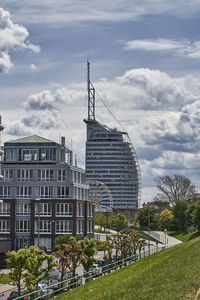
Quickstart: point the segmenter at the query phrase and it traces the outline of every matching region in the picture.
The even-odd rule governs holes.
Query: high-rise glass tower
[[[97,180],[103,182],[109,189],[112,195],[113,205],[114,208],[128,209],[127,208],[137,209],[139,204],[140,194],[140,171],[139,166],[134,148],[126,132],[123,132],[116,129],[112,129],[102,124],[95,119],[95,90],[90,80],[90,66],[88,61],[88,118],[84,120],[87,126],[86,157],[86,180]],[[104,200],[102,204],[107,206],[110,204]]]

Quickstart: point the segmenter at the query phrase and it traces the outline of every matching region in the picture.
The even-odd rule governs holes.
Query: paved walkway
[[[154,238],[161,242],[162,244],[166,244],[167,247],[171,247],[181,243],[183,242],[179,240],[171,236],[170,236],[166,233],[162,231],[145,231],[143,232],[147,234],[148,235],[149,235]]]

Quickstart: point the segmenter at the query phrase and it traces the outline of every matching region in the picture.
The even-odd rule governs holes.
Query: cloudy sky
[[[84,166],[85,125],[82,120],[87,116],[86,74],[86,63],[88,56],[91,64],[91,78],[97,92],[112,111],[121,124],[129,133],[138,156],[142,174],[142,202],[151,201],[156,192],[154,180],[157,176],[168,174],[180,174],[188,177],[200,189],[200,30],[200,2],[196,0],[167,0],[114,0],[109,2],[104,0],[97,1],[85,0],[28,0],[0,0],[0,67],[1,113],[5,130],[2,138],[3,142],[23,136],[37,134],[58,141],[61,135],[65,135],[69,146],[77,153],[79,165]],[[111,126],[118,126],[97,96],[96,119]]]

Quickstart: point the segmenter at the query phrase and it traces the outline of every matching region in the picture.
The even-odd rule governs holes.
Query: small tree
[[[114,235],[113,242],[113,246],[115,250],[115,255],[116,259],[118,258],[118,254],[121,248],[121,235],[119,232],[115,237]]]
[[[54,244],[57,245],[68,244],[71,236],[70,234],[63,234],[65,235],[60,235],[56,237],[55,242]]]
[[[106,237],[106,241],[104,241],[103,247],[104,255],[104,259],[106,262],[106,264],[110,263],[110,262],[112,258],[113,243],[111,238],[112,237],[108,236]]]
[[[25,279],[27,290],[30,292],[34,291],[35,288],[41,280],[48,278],[54,266],[58,266],[57,265],[54,261],[54,256],[46,254],[43,250],[40,249],[36,246],[31,246],[29,249],[29,258],[26,263],[27,275],[26,273]]]
[[[131,248],[133,252],[133,254],[136,254],[136,252],[139,247],[142,243],[140,242],[144,240],[142,237],[137,231],[133,230],[130,234],[131,244],[130,250]]]
[[[96,244],[95,240],[93,239],[89,240],[86,236],[85,239],[80,242],[81,243],[82,253],[83,254],[81,260],[81,262],[85,271],[88,272],[90,267],[97,261],[94,259],[94,255],[97,253]]]
[[[116,216],[112,216],[111,219],[111,224],[112,228],[118,231],[120,231],[124,229],[128,226],[128,221],[125,215],[121,213],[118,213]]]
[[[30,248],[26,248],[18,250],[17,252],[13,251],[7,253],[7,268],[10,269],[9,275],[13,283],[17,285],[18,292],[18,296],[20,296],[21,290],[21,283],[22,277],[26,283],[26,287],[29,292],[33,291],[38,282],[45,278],[49,277],[49,274],[56,263],[54,263],[54,257],[46,254],[46,253],[35,246],[31,246]]]
[[[169,209],[163,209],[165,210],[161,211],[160,216],[160,224],[162,228],[163,229],[167,228],[169,230],[171,224],[173,219],[173,214],[171,210]]]
[[[194,226],[195,224],[198,228],[198,230],[200,230],[200,201],[196,203],[196,205],[194,213]]]
[[[58,258],[58,267],[61,273],[61,283],[64,279],[65,275],[69,269],[71,264],[70,257],[70,253],[71,249],[70,245],[66,244],[59,244],[54,247],[54,251],[53,255],[57,258]]]
[[[103,227],[106,227],[106,217],[104,213],[100,212],[95,212],[94,215],[94,221],[95,225],[99,225]]]
[[[131,246],[131,240],[130,235],[121,232],[120,234],[121,236],[121,256],[122,258],[126,258],[128,253],[130,252]]]
[[[10,252],[10,251],[6,253],[7,257],[7,268],[10,270],[9,275],[9,276],[13,283],[17,286],[18,292],[18,296],[22,295],[21,294],[21,281],[24,275],[25,277],[26,273],[26,267],[30,260],[30,252],[28,248],[23,248],[25,249],[21,249],[16,252],[14,251]]]
[[[80,265],[82,256],[82,250],[80,241],[76,241],[78,240],[74,237],[71,237],[68,245],[70,246],[69,259],[70,257],[71,264],[71,268],[73,273],[73,277],[75,277],[76,272],[76,268]]]
[[[187,205],[186,201],[181,200],[177,200],[175,204],[172,209],[173,215],[174,217],[173,222],[175,226],[176,230],[185,231],[187,224],[187,215],[188,203]]]
[[[137,224],[138,222],[141,227],[146,226],[144,227],[149,227],[152,229],[157,229],[158,227],[158,223],[159,215],[157,211],[155,206],[145,205],[144,203],[144,206],[138,210],[135,216],[135,220]]]

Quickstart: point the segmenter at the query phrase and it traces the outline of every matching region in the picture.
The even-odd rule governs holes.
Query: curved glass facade
[[[86,157],[86,180],[97,180],[103,182],[110,190],[112,194],[114,208],[130,208],[137,209],[140,195],[140,173],[138,168],[138,164],[134,149],[131,143],[128,139],[127,133],[119,131],[116,129],[111,129],[106,126],[101,124],[95,120],[85,120],[87,127]],[[103,202],[102,205],[109,205],[109,203]]]

